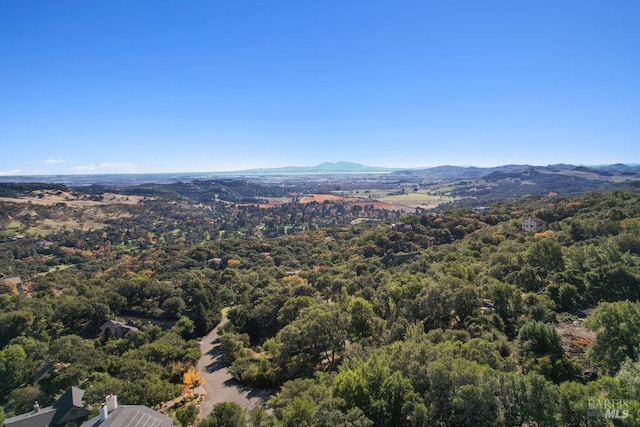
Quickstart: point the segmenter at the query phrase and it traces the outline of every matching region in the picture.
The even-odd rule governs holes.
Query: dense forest
[[[154,194],[137,194],[137,203],[113,203],[83,210],[64,202],[46,205],[0,202],[0,276],[21,278],[20,290],[10,279],[0,282],[0,418],[29,411],[35,400],[47,405],[71,385],[86,389],[85,401],[96,406],[107,394],[116,393],[122,402],[156,407],[180,395],[187,375],[201,355],[197,339],[217,325],[224,311],[229,320],[221,337],[222,357],[236,379],[247,386],[278,389],[267,405],[244,413],[236,404],[218,404],[206,418],[197,421],[183,408],[171,413],[177,425],[328,426],[570,426],[640,425],[640,187],[566,197],[551,194],[501,202],[477,213],[465,207],[410,213],[344,205],[338,202],[288,203],[269,208],[219,202],[215,194],[196,202]],[[136,323],[137,329],[120,338],[99,332],[104,321],[128,316],[159,320]],[[89,199],[110,198],[94,187]],[[522,229],[526,219],[535,222],[535,229]],[[71,191],[63,186],[49,186],[47,191]],[[50,224],[75,220],[62,228]]]

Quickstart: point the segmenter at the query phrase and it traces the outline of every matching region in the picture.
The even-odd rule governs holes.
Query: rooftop
[[[123,405],[117,407],[110,412],[105,420],[101,421],[99,416],[92,418],[81,425],[81,427],[169,427],[173,426],[173,420],[169,417],[145,406],[137,405]]]
[[[55,415],[57,410],[52,407],[47,407],[38,410],[4,419],[4,427],[39,427],[52,425],[51,422]]]

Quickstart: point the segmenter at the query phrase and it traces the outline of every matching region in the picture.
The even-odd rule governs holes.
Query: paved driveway
[[[257,389],[243,386],[234,379],[223,364],[218,336],[218,330],[229,321],[225,316],[221,321],[207,336],[203,337],[200,344],[202,355],[196,367],[204,381],[203,387],[207,397],[199,406],[203,418],[209,414],[216,403],[225,402],[234,402],[246,409],[250,409],[267,400],[275,392],[271,390]]]

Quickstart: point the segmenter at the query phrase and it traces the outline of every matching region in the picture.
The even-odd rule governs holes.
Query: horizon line
[[[570,163],[563,163],[565,162],[542,164],[514,163],[499,164],[490,166],[443,164],[432,166],[371,166],[356,162],[342,161],[332,162],[326,161],[315,165],[305,166],[290,165],[286,166],[260,167],[232,170],[220,170],[204,171],[200,170],[188,171],[166,171],[144,172],[135,171],[113,172],[69,172],[47,173],[42,172],[10,173],[15,171],[0,172],[0,178],[43,177],[70,176],[93,176],[116,175],[167,175],[172,174],[176,175],[195,174],[240,174],[260,172],[268,172],[292,174],[341,174],[374,173],[386,173],[405,170],[425,170],[444,167],[475,168],[482,169],[487,169],[511,166],[538,167],[548,167],[562,165],[566,165],[580,167],[602,167],[615,165],[636,166],[640,166],[640,163],[626,163],[622,162],[594,164]],[[373,169],[386,169],[386,171],[331,171],[291,172],[287,173],[284,169],[312,169],[327,164],[337,165],[341,164],[346,164]]]

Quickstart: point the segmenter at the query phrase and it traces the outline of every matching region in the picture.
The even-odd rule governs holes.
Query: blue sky
[[[0,174],[29,174],[218,171],[262,167],[315,165],[325,161],[350,161],[379,166],[413,167],[449,164],[487,166],[515,163],[542,165],[564,162],[577,164],[640,163],[640,2],[635,0],[603,1],[495,1],[431,0],[407,1],[257,1],[3,0],[0,7]]]

